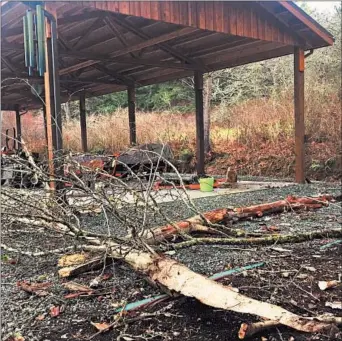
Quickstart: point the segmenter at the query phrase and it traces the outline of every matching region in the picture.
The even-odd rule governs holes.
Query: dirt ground
[[[158,313],[152,318],[145,318],[94,337],[96,330],[92,323],[114,321],[116,307],[161,293],[158,289],[153,287],[122,263],[118,262],[109,264],[104,268],[81,275],[72,280],[86,286],[98,275],[109,274],[92,295],[69,299],[64,297],[68,292],[61,284],[67,281],[59,278],[57,274],[58,255],[38,258],[19,256],[2,250],[1,275],[2,312],[1,327],[3,341],[13,332],[17,332],[27,341],[82,340],[108,341],[113,340],[188,340],[199,341],[222,340],[231,341],[238,340],[238,331],[242,322],[258,322],[258,317],[229,312],[205,306],[191,298],[172,299],[143,310],[144,313]],[[327,302],[341,301],[342,286],[321,292],[318,286],[318,280],[337,280],[342,273],[341,251],[342,244],[336,244],[324,249],[319,248],[334,240],[323,238],[302,243],[278,245],[284,250],[280,251],[269,246],[217,246],[195,246],[177,251],[170,255],[201,274],[211,275],[217,272],[262,261],[264,266],[228,277],[221,282],[239,289],[240,293],[256,299],[278,305],[303,316],[315,316],[327,313],[342,317],[342,310],[326,307]],[[290,212],[237,223],[235,227],[253,231],[265,230],[265,226],[277,226],[281,233],[295,233],[299,231],[312,231],[341,227],[341,203],[334,203],[317,211]],[[227,206],[239,206],[282,199],[288,194],[315,195],[322,193],[340,194],[340,186],[335,184],[316,184],[280,189],[273,189],[197,200],[198,207],[203,210]],[[285,327],[266,330],[248,340],[276,341],[335,340],[327,335],[303,334]],[[52,249],[69,245],[69,240],[58,238],[46,238],[42,232],[32,236],[22,231],[2,231],[2,242],[6,242],[9,234],[20,243],[38,247],[43,245]],[[47,295],[42,297],[24,292],[16,283],[24,280],[35,282],[52,282]],[[82,224],[90,229],[98,230],[102,228],[102,216],[82,217]],[[167,203],[171,214],[176,219],[188,217],[189,213],[177,203]],[[122,315],[123,322],[137,316],[142,312],[133,312]],[[54,318],[49,315],[52,306],[60,307],[61,313]]]

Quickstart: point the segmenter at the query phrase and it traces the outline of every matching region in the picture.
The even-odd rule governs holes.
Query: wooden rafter
[[[197,66],[197,68],[204,68],[204,66],[203,65],[199,65],[198,62],[197,62],[181,53],[176,49],[170,46],[167,43],[163,42],[157,44],[161,49],[170,54],[177,59],[195,66]],[[152,38],[147,34],[141,30],[138,29],[126,20],[124,19],[119,18],[118,16],[112,15],[113,20],[120,26],[128,30],[145,40],[148,40]]]
[[[18,74],[17,72],[17,68],[6,58],[8,57],[2,56],[1,55],[1,59],[3,63],[10,71],[17,75]]]
[[[129,45],[119,30],[117,26],[110,17],[107,16],[103,19],[107,26],[112,32],[116,38],[120,41],[123,46],[123,47],[127,48]],[[130,52],[130,54],[132,58],[136,58],[136,55],[132,52]]]
[[[20,44],[15,43],[11,43],[7,41],[8,40],[2,38],[1,42],[1,46],[2,50],[17,51],[25,52],[24,51],[24,46]]]
[[[93,65],[93,67],[100,71],[109,76],[115,80],[119,81],[121,83],[116,83],[119,85],[123,85],[130,86],[134,85],[135,82],[134,79],[133,79],[129,77],[123,76],[115,71],[113,70],[111,70],[106,67],[102,65]]]
[[[196,29],[191,27],[187,27],[178,30],[155,37],[151,38],[140,43],[126,48],[118,51],[110,55],[114,58],[115,57],[121,56],[130,52],[138,51],[144,48],[156,45],[160,45],[159,44],[182,36],[187,35],[196,31]]]
[[[80,14],[71,15],[58,18],[59,25],[70,24],[84,21],[89,19],[98,18],[102,15],[102,13],[98,11],[94,11],[92,12],[88,12]]]
[[[89,59],[106,63],[113,63],[133,65],[144,66],[152,66],[166,68],[180,69],[189,70],[196,70],[196,68],[191,65],[183,63],[179,63],[162,61],[146,59],[137,59],[121,57],[117,57],[113,58],[109,55],[105,56],[105,55],[86,54],[81,52],[76,52],[70,51],[72,52],[65,53],[61,52],[60,55],[70,56],[75,57],[81,59]]]
[[[292,29],[294,28],[290,26],[284,15],[280,15],[274,12],[274,10],[269,7],[265,1],[261,1],[257,3],[262,7],[262,8],[275,17],[284,25],[289,32],[293,31],[292,32],[292,33],[296,38],[303,46],[308,45],[308,46],[308,47],[312,46],[308,44],[304,35],[300,34],[300,32],[296,30]]]
[[[151,38],[140,43],[123,49],[111,54],[111,58],[122,56],[131,52],[137,51],[150,46],[153,46],[172,39],[189,34],[195,31],[196,29],[188,27],[187,28],[183,28],[179,30],[168,33],[157,37]],[[86,67],[95,65],[101,62],[98,60],[88,60],[66,68],[61,70],[60,71],[60,75],[67,74]],[[122,80],[127,83],[130,80]],[[118,73],[115,77],[119,77]]]
[[[280,4],[286,9],[300,21],[303,22],[306,26],[330,45],[334,44],[334,40],[332,36],[322,27],[303,11],[297,6],[292,2],[280,1]]]
[[[71,50],[75,50],[84,40],[92,31],[99,23],[100,22],[102,21],[102,17],[98,17],[94,22],[92,22],[84,32],[74,44],[72,45]]]

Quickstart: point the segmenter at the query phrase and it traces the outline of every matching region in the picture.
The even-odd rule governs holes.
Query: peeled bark
[[[104,262],[105,263],[107,258],[103,257],[95,257],[92,259],[85,260],[86,262],[79,264],[75,265],[65,266],[58,270],[58,273],[60,277],[64,278],[69,277],[73,277],[83,273],[99,269],[104,266]]]
[[[157,254],[133,249],[113,243],[108,243],[105,245],[95,246],[89,246],[85,248],[89,251],[107,251],[108,255],[116,259],[120,259],[126,262],[131,268],[145,276],[159,287],[168,293],[174,292],[189,297],[193,297],[204,304],[212,307],[241,313],[252,314],[268,320],[275,320],[282,324],[300,331],[307,332],[336,332],[337,327],[331,323],[326,323],[308,319],[290,312],[278,306],[256,300],[236,292],[231,289],[204,276],[191,271],[190,269],[174,260]]]
[[[133,250],[129,250],[125,255],[123,260],[127,263],[135,270],[143,274],[162,288],[166,288],[167,291],[179,293],[185,296],[195,298],[204,304],[216,308],[223,309],[241,313],[252,314],[265,319],[274,320],[278,321],[279,323],[303,332],[322,332],[335,330],[336,326],[332,324],[307,319],[286,310],[278,306],[256,300],[236,292],[204,276],[191,271],[190,269],[174,260],[155,254]],[[122,258],[123,247],[112,244],[112,248],[110,253],[113,258]]]

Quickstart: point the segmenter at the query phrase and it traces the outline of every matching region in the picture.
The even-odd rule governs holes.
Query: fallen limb
[[[269,320],[265,320],[267,321],[263,321],[254,323],[242,323],[240,328],[238,334],[239,339],[244,339],[252,336],[264,330],[281,326],[281,322],[280,324],[279,321]],[[312,318],[308,318],[308,320],[314,321],[314,320],[326,323],[333,323],[337,325],[341,325],[342,323],[342,317],[338,317],[329,315],[322,315]]]
[[[342,236],[342,229],[330,229],[328,230],[311,232],[294,234],[275,234],[263,237],[235,238],[199,238],[193,239],[176,244],[172,244],[172,249],[180,249],[192,246],[199,245],[251,245],[249,244],[258,245],[268,245],[276,243],[278,244],[293,243],[298,243],[310,240],[327,238],[340,237]]]
[[[171,296],[164,294],[155,296],[135,302],[129,303],[123,307],[117,308],[114,312],[118,313],[122,311],[130,311],[144,308],[153,304],[159,303],[164,301]],[[232,269],[217,273],[208,278],[215,281],[219,281],[233,274],[241,273],[241,272],[254,269],[265,265],[264,261],[245,266]]]
[[[170,292],[175,292],[182,295],[195,298],[204,304],[216,308],[234,311],[240,313],[252,314],[260,317],[266,319],[279,321],[279,323],[303,332],[328,332],[336,330],[336,326],[333,324],[308,320],[300,316],[290,312],[278,306],[256,300],[236,292],[202,275],[195,273],[185,266],[176,261],[157,254],[145,252],[133,249],[129,249],[114,243],[109,243],[104,246],[90,246],[89,250],[107,251],[112,258],[119,258],[123,260],[135,270],[144,275],[154,282],[160,287]]]
[[[248,323],[242,323],[240,328],[238,334],[239,339],[244,339],[253,336],[253,335],[262,331],[266,329],[273,328],[278,326],[281,324],[277,321],[269,320],[265,321],[247,324]]]
[[[107,259],[108,258],[100,256],[99,258],[98,256],[88,261],[87,262],[82,264],[71,266],[67,266],[60,269],[58,271],[59,276],[63,278],[76,276],[82,273],[88,272],[90,271],[99,269],[104,266],[105,263]]]
[[[205,232],[202,226],[210,225],[211,224],[224,223],[256,217],[260,217],[264,215],[291,210],[319,208],[333,200],[332,195],[324,195],[322,196],[309,198],[307,197],[302,197],[288,196],[286,199],[268,203],[246,207],[242,207],[233,209],[225,208],[217,209],[198,215],[192,217],[174,224],[168,224],[164,226],[153,228],[149,230],[145,230],[141,235],[147,243],[151,244],[165,240],[171,239],[175,235],[181,233],[189,233],[197,231]]]

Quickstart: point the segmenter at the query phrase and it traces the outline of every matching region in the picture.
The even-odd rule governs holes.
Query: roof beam
[[[113,58],[117,57],[122,56],[131,52],[137,51],[147,47],[151,46],[182,36],[189,34],[195,31],[197,29],[189,27],[187,27],[179,30],[168,33],[157,37],[151,38],[140,43],[120,50],[115,53],[111,54],[110,58]],[[60,75],[68,74],[86,67],[95,65],[100,63],[102,61],[96,60],[88,60],[66,68],[60,70]],[[123,77],[116,73],[115,78],[119,79],[119,76],[126,85],[132,82],[132,80],[124,79]],[[69,54],[69,50],[66,54],[67,55]]]
[[[268,5],[266,1],[258,1],[257,4],[258,4],[266,11],[277,19],[278,19],[281,24],[284,25],[284,26],[289,33],[296,38],[301,45],[310,47],[312,45],[309,45],[304,36],[301,35],[296,32],[288,23],[283,17],[284,16],[280,16],[273,11]]]
[[[110,56],[99,55],[87,54],[80,52],[75,52],[72,51],[68,52],[63,52],[59,54],[62,55],[79,58],[80,59],[89,59],[107,63],[113,63],[133,65],[143,66],[143,65],[159,67],[164,68],[182,69],[189,70],[196,70],[196,68],[191,65],[183,63],[179,63],[153,60],[147,59],[137,59],[121,57],[117,57],[113,58]]]
[[[11,62],[6,58],[8,57],[2,56],[1,55],[1,59],[2,61],[5,65],[12,73],[17,74],[16,67],[13,66]]]
[[[174,57],[182,61],[190,64],[194,66],[197,66],[198,69],[203,68],[201,69],[206,68],[202,65],[199,65],[198,62],[194,61],[193,59],[186,56],[180,52],[176,49],[170,46],[166,43],[162,42],[157,44],[161,49],[170,54]],[[138,29],[131,24],[126,20],[120,18],[114,14],[110,15],[114,21],[120,26],[128,30],[145,40],[150,40],[151,36]]]
[[[134,79],[124,76],[120,75],[120,74],[113,70],[111,70],[104,66],[100,65],[94,65],[93,67],[116,80],[120,81],[122,85],[130,86],[134,85],[135,82]]]
[[[103,12],[101,13],[98,11],[94,11],[92,12],[88,12],[81,14],[72,15],[63,17],[58,17],[58,24],[61,25],[74,23],[84,21],[90,19],[96,18],[100,18],[101,17]]]
[[[20,44],[15,43],[11,43],[7,41],[4,39],[2,39],[1,44],[1,48],[4,50],[19,51],[24,52],[24,46]]]
[[[59,71],[59,75],[65,75],[79,70],[93,65],[93,64],[98,63],[92,60],[88,60],[83,62],[64,68]]]
[[[317,27],[321,25],[315,22],[314,23],[312,18],[294,4],[293,2],[279,1],[280,4],[286,9],[295,17],[302,22],[312,31],[320,37],[330,45],[333,45],[334,41],[333,37],[330,36],[323,27]]]
[[[197,30],[197,29],[191,27],[187,27],[179,30],[174,31],[157,37],[151,38],[140,43],[126,48],[118,51],[110,56],[115,57],[121,56],[128,53],[140,50],[147,47],[153,46],[172,39],[186,35],[187,35]]]
[[[106,16],[104,19],[104,21],[109,29],[111,30],[114,35],[121,43],[124,47],[128,47],[129,45],[123,35],[119,30],[117,26],[110,17]],[[130,52],[131,57],[135,58],[136,57],[134,53]]]
[[[75,43],[72,45],[71,49],[74,50],[77,48],[92,31],[99,23],[101,20],[102,22],[102,17],[98,18],[88,26],[88,27]]]

